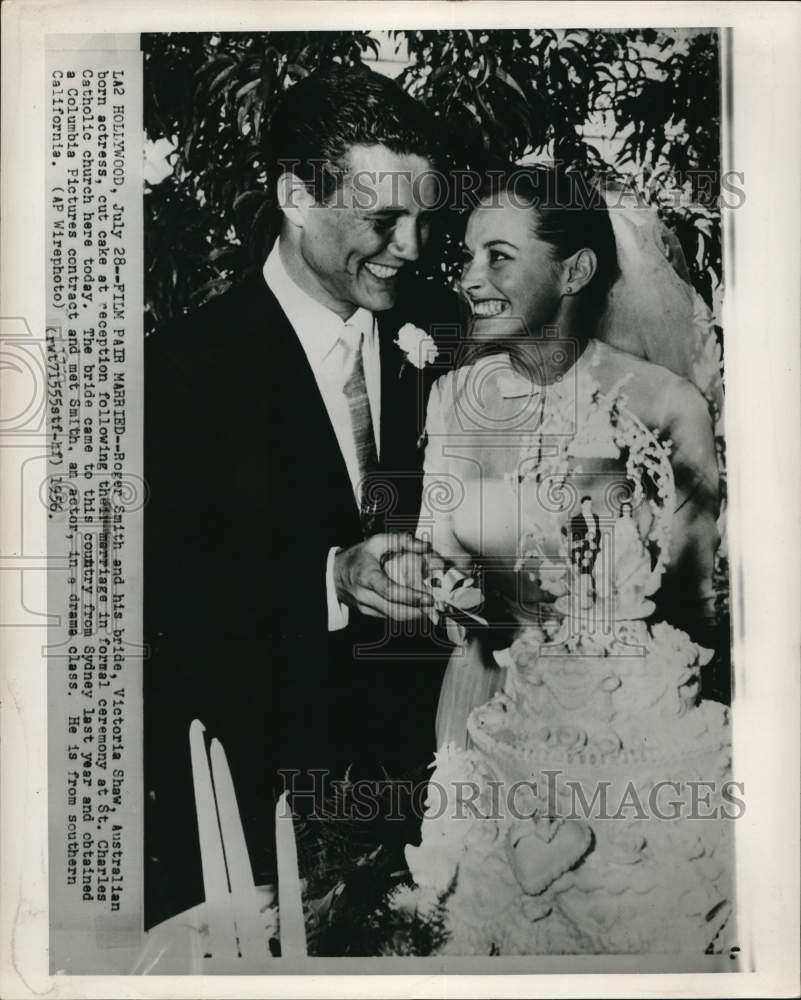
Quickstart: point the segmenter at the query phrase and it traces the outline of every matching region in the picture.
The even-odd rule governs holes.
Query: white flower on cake
[[[665,622],[661,622],[652,626],[651,631],[654,642],[654,652],[671,662],[693,665],[705,666],[712,658],[713,650],[698,645],[692,641],[688,635]]]
[[[405,323],[398,332],[397,338],[394,342],[406,355],[406,360],[419,369],[423,369],[426,365],[431,364],[435,361],[439,353],[434,340],[423,330],[410,323]]]

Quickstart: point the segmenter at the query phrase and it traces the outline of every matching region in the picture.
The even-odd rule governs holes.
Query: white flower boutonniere
[[[406,362],[410,363],[421,370],[427,365],[433,363],[438,355],[438,350],[433,338],[417,327],[410,323],[405,323],[398,332],[397,338],[394,342],[406,355],[402,372]]]

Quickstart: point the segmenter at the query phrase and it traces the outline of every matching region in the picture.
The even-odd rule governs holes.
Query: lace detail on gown
[[[520,624],[541,620],[565,592],[570,560],[566,527],[584,493],[595,496],[606,539],[613,537],[623,501],[633,502],[643,537],[651,537],[668,562],[684,563],[684,532],[670,552],[655,502],[659,482],[639,483],[632,471],[639,460],[621,458],[620,442],[608,436],[620,413],[631,430],[624,452],[630,456],[656,437],[669,440],[678,498],[671,497],[669,514],[693,518],[693,543],[703,549],[703,558],[692,561],[710,575],[716,536],[717,481],[710,414],[695,390],[681,377],[592,340],[560,385],[538,385],[518,376],[507,355],[494,355],[443,377],[434,388],[430,401],[423,504],[418,533],[430,539],[437,552],[461,565],[482,564],[486,590],[499,592]],[[445,674],[437,717],[437,743],[465,746],[467,715],[504,686],[503,672],[475,639],[467,647],[456,650]],[[625,595],[640,604],[655,590],[664,565],[653,565],[647,553],[624,538],[627,525],[618,525],[620,573],[630,563]]]

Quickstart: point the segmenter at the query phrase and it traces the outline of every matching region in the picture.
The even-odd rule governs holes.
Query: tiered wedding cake
[[[742,806],[731,780],[728,710],[716,702],[700,700],[700,671],[711,655],[668,623],[646,624],[664,566],[675,494],[666,450],[616,404],[593,413],[584,441],[574,440],[571,455],[588,458],[598,444],[624,458],[633,501],[620,503],[620,519],[602,526],[594,577],[570,552],[576,536],[564,530],[564,561],[550,566],[550,586],[557,599],[541,625],[524,627],[510,648],[495,658],[506,672],[504,691],[472,712],[468,724],[470,748],[441,747],[435,758],[420,846],[407,846],[407,860],[417,888],[400,890],[395,905],[421,914],[445,911],[448,936],[442,953],[457,955],[668,953],[717,951],[725,947],[733,897],[732,821]],[[526,572],[524,540],[518,570]],[[632,506],[648,517],[630,518]]]

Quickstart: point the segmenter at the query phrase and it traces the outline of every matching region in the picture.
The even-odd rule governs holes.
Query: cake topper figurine
[[[584,495],[581,499],[579,512],[570,519],[570,558],[571,564],[578,576],[579,596],[580,608],[587,609],[594,603],[596,596],[595,578],[593,572],[601,545],[601,533],[599,516],[593,511],[591,495]]]

